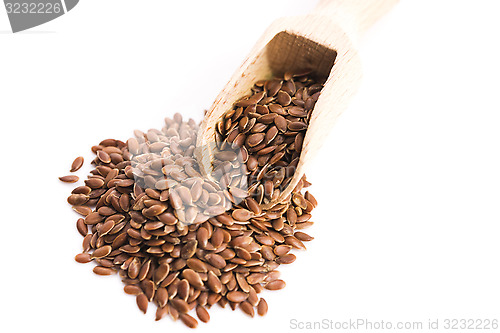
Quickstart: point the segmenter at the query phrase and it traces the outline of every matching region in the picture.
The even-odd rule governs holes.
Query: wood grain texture
[[[203,174],[207,176],[211,173],[212,149],[215,138],[215,126],[225,112],[231,109],[236,101],[249,94],[251,88],[256,81],[281,75],[285,72],[298,72],[311,69],[313,74],[327,80],[313,111],[309,127],[306,133],[300,159],[292,182],[282,193],[278,200],[267,205],[267,208],[286,198],[297,184],[331,130],[337,118],[347,107],[349,102],[358,89],[362,75],[360,60],[356,45],[361,34],[365,31],[380,17],[390,10],[399,0],[321,0],[313,12],[308,15],[278,19],[268,28],[253,48],[248,56],[218,96],[206,115],[201,125],[197,144],[199,148],[197,155]]]

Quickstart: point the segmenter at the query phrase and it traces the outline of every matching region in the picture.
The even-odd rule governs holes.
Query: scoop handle
[[[335,21],[355,36],[359,37],[365,33],[376,21],[392,9],[400,0],[320,0],[312,14],[328,17]]]

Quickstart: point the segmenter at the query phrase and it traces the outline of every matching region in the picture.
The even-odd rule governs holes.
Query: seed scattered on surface
[[[179,298],[175,298],[171,300],[172,305],[181,313],[186,313],[190,310],[189,307],[188,303],[184,300]]]
[[[210,290],[217,294],[221,292],[222,290],[222,284],[219,278],[212,272],[214,271],[210,271],[208,272],[207,281],[207,285]]]
[[[112,249],[112,247],[108,245],[105,245],[95,250],[93,254],[92,253],[92,258],[102,258],[106,256],[111,253]]]
[[[145,294],[144,295],[143,293],[136,296],[136,302],[139,309],[144,313],[146,313],[148,308],[148,300]]]
[[[84,161],[84,158],[80,156],[73,161],[73,162],[71,166],[70,172],[75,172],[79,170],[83,165]]]
[[[274,253],[278,256],[283,256],[287,254],[291,249],[291,246],[287,245],[279,245],[274,248]]]
[[[264,316],[268,311],[268,305],[264,298],[261,298],[257,306],[257,311],[260,316]]]
[[[289,264],[293,263],[296,259],[296,256],[293,254],[285,254],[285,255],[278,257],[275,261],[279,264]]]
[[[245,209],[237,209],[232,212],[232,215],[235,220],[244,222],[249,220],[253,215],[253,213],[252,212]]]
[[[248,302],[246,301],[242,301],[244,302],[239,303],[239,306],[243,312],[251,317],[254,317],[254,309],[252,305]]]
[[[134,295],[136,296],[142,293],[142,289],[136,285],[126,285],[124,288],[124,292],[130,295]]]
[[[76,224],[78,232],[83,236],[86,236],[88,232],[88,226],[84,223],[84,219],[83,218],[79,218]]]
[[[63,176],[58,178],[63,182],[70,183],[74,183],[78,181],[79,179],[79,177],[75,175],[66,175],[68,176]]]
[[[269,290],[278,290],[283,289],[286,285],[286,283],[282,280],[278,279],[270,282],[265,285],[265,288]]]
[[[91,261],[92,259],[89,253],[81,253],[75,256],[75,261],[77,261],[79,263],[87,263]]]
[[[168,299],[168,292],[166,288],[162,287],[159,287],[156,292],[156,296],[157,302],[159,307],[165,307],[167,303]]]
[[[79,206],[85,204],[89,199],[90,198],[86,195],[82,194],[71,194],[68,198],[67,200],[69,204],[75,206]]]
[[[117,272],[111,268],[100,266],[96,266],[93,268],[93,272],[98,275],[103,275],[103,276],[115,274]]]
[[[111,158],[108,153],[107,154],[104,150],[100,150],[97,152],[97,156],[99,160],[106,164],[110,163],[111,162]]]
[[[193,287],[197,288],[201,288],[205,285],[204,284],[199,274],[196,272],[190,269],[185,269],[182,271],[182,275]]]
[[[226,296],[227,299],[232,302],[238,303],[242,302],[248,298],[248,294],[238,291],[230,291]]]
[[[314,239],[315,238],[303,232],[295,232],[294,235],[298,240],[303,241],[310,241]]]
[[[226,266],[226,262],[222,256],[214,253],[209,253],[211,254],[206,255],[205,259],[206,258],[210,264],[217,268],[221,269],[225,267]]]
[[[185,313],[181,313],[180,315],[179,313],[179,317],[184,324],[190,328],[196,328],[198,324],[197,320],[191,316]]]
[[[77,212],[79,214],[83,216],[86,216],[92,213],[92,209],[90,207],[84,206],[73,206],[73,210]]]
[[[85,184],[89,187],[93,189],[98,189],[102,187],[105,183],[106,182],[102,179],[98,178],[91,178],[86,180],[85,179]]]
[[[86,186],[78,186],[70,193],[75,194],[80,194],[89,195],[91,193],[92,189]]]
[[[156,313],[155,317],[155,321],[157,321],[163,319],[169,313],[169,309],[166,305],[165,307],[158,307]]]
[[[208,312],[203,306],[199,305],[197,305],[196,308],[196,312],[198,317],[201,321],[205,323],[209,322],[210,318],[210,316]]]

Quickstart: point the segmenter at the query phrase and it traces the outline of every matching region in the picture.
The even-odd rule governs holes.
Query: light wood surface
[[[242,97],[249,94],[251,88],[256,81],[282,75],[287,72],[310,70],[319,77],[326,78],[326,83],[314,108],[308,129],[304,141],[300,159],[292,182],[282,193],[278,200],[267,205],[267,208],[287,197],[295,187],[316,154],[320,149],[325,138],[331,130],[337,118],[347,107],[349,102],[358,89],[362,75],[359,55],[356,46],[361,35],[379,18],[392,8],[399,0],[321,0],[312,13],[308,15],[278,19],[268,28],[247,57],[218,96],[202,122],[197,144],[200,149],[197,155],[203,175],[210,175],[213,143],[215,139],[215,126],[224,113],[232,108],[234,103]]]

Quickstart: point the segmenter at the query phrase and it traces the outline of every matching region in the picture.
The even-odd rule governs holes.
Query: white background
[[[439,319],[441,326],[446,318],[500,319],[500,153],[500,106],[499,95],[500,59],[498,1],[413,1],[405,0],[367,34],[359,47],[364,66],[364,84],[349,108],[340,118],[308,174],[320,206],[312,213],[315,226],[308,231],[316,238],[291,266],[280,268],[288,285],[283,291],[262,293],[271,307],[266,317],[252,319],[239,312],[213,307],[210,324],[199,324],[199,331],[282,332],[293,331],[289,321],[347,320],[424,321]],[[165,1],[85,0],[61,18],[22,33],[12,35],[4,8],[0,6],[0,110],[2,239],[1,298],[4,308],[0,313],[1,332],[148,332],[187,331],[183,324],[166,319],[155,323],[153,308],[145,316],[137,309],[134,298],[124,294],[118,277],[98,277],[91,272],[92,264],[80,265],[72,259],[81,249],[81,237],[74,228],[77,217],[65,201],[73,186],[60,183],[56,177],[67,174],[72,160],[81,154],[91,161],[90,147],[106,137],[127,139],[134,129],[161,128],[164,117],[179,112],[199,119],[267,26],[279,16],[304,14],[312,9],[316,1]],[[89,167],[78,174],[84,177]]]

